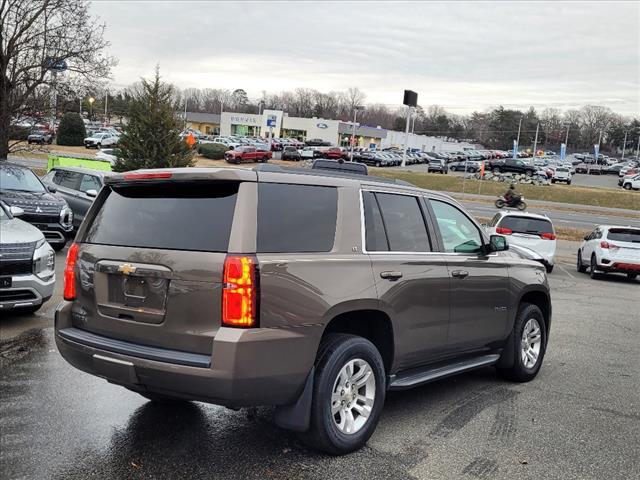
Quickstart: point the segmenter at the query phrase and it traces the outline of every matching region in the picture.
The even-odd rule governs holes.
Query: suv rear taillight
[[[615,249],[619,248],[618,246],[610,243],[606,241],[601,241],[600,246],[603,249]]]
[[[249,328],[258,326],[257,286],[257,259],[252,256],[228,255],[225,260],[223,274],[222,305],[222,325],[225,326]]]
[[[543,239],[552,240],[556,240],[556,235],[552,233],[541,233],[540,236]]]
[[[76,279],[75,270],[79,248],[78,244],[74,243],[69,247],[67,255],[64,273],[64,283],[63,298],[68,301],[75,300],[76,296]]]
[[[514,232],[510,229],[501,227],[497,227],[496,229],[496,233],[502,235],[510,235]]]

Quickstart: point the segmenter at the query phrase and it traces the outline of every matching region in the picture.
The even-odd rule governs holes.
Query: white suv
[[[491,221],[486,227],[487,233],[492,234],[506,236],[510,245],[514,245],[526,248],[538,253],[541,257],[541,261],[549,274],[553,270],[555,261],[556,245],[556,235],[552,222],[548,217],[541,215],[523,212],[500,211],[493,217]]]
[[[625,226],[598,226],[592,233],[586,236],[577,254],[577,270],[582,273],[586,272],[588,267],[592,278],[596,278],[599,273],[624,273],[631,279],[635,279],[640,272],[640,228]]]
[[[622,182],[622,187],[626,190],[640,190],[640,174],[639,174],[632,177],[625,177]]]
[[[564,182],[570,185],[572,180],[572,175],[570,169],[567,167],[562,166],[558,166],[555,170],[553,176],[551,180],[552,183],[560,182]]]

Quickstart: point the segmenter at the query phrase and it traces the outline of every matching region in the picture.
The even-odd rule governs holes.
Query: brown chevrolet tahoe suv
[[[509,252],[504,237],[487,237],[475,220],[452,198],[394,181],[264,165],[253,170],[229,168],[156,170],[138,171],[109,177],[82,223],[67,258],[63,301],[55,313],[56,344],[64,358],[77,368],[139,393],[152,401],[204,401],[233,408],[263,405],[275,406],[275,420],[280,426],[301,432],[304,440],[329,453],[341,454],[360,448],[373,433],[382,412],[386,391],[411,388],[453,374],[493,364],[503,376],[521,382],[533,379],[541,367],[548,339],[552,311],[545,267]]]

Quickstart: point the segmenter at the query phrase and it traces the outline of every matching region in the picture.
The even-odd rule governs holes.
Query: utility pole
[[[108,113],[108,91],[105,91],[105,103],[104,114],[107,125],[110,124]]]
[[[519,125],[518,130],[516,143],[518,150],[519,148],[519,142],[521,131],[521,129],[523,117],[521,117],[519,121]]]
[[[357,111],[363,107],[357,105],[355,106],[354,107],[354,116],[352,128],[352,133],[350,145],[350,160],[352,163],[353,159],[353,153],[355,141],[356,126],[357,112]]]
[[[569,134],[570,124],[568,124],[565,138],[565,149],[568,145],[568,138]]]
[[[640,157],[640,136],[639,134],[638,140],[636,152],[636,159],[637,161]]]
[[[627,134],[629,132],[625,132],[625,134],[623,144],[623,150],[621,160],[624,160],[625,152],[626,148]]]
[[[412,107],[408,106],[407,109],[406,125],[405,132],[405,139],[403,153],[402,161],[401,166],[404,168],[406,165],[406,157],[408,145],[409,127],[410,120]]]
[[[538,123],[536,128],[536,132],[535,137],[533,149],[533,157],[535,160],[537,149],[537,145],[539,129],[539,123]]]
[[[411,130],[412,136],[415,132],[415,123],[417,115],[417,113],[414,113],[412,116],[412,128]]]
[[[187,98],[185,95],[184,106],[184,123],[183,130],[186,130],[187,118]]]

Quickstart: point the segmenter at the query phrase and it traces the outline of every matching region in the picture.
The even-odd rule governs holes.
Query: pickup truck
[[[527,176],[533,176],[538,168],[531,164],[529,164],[519,159],[507,159],[505,160],[495,160],[491,162],[491,168],[494,173],[506,173],[508,172],[513,173],[524,174]]]
[[[267,162],[272,156],[271,151],[259,150],[255,147],[249,146],[242,146],[225,152],[225,160],[229,163],[238,164],[244,162]]]

